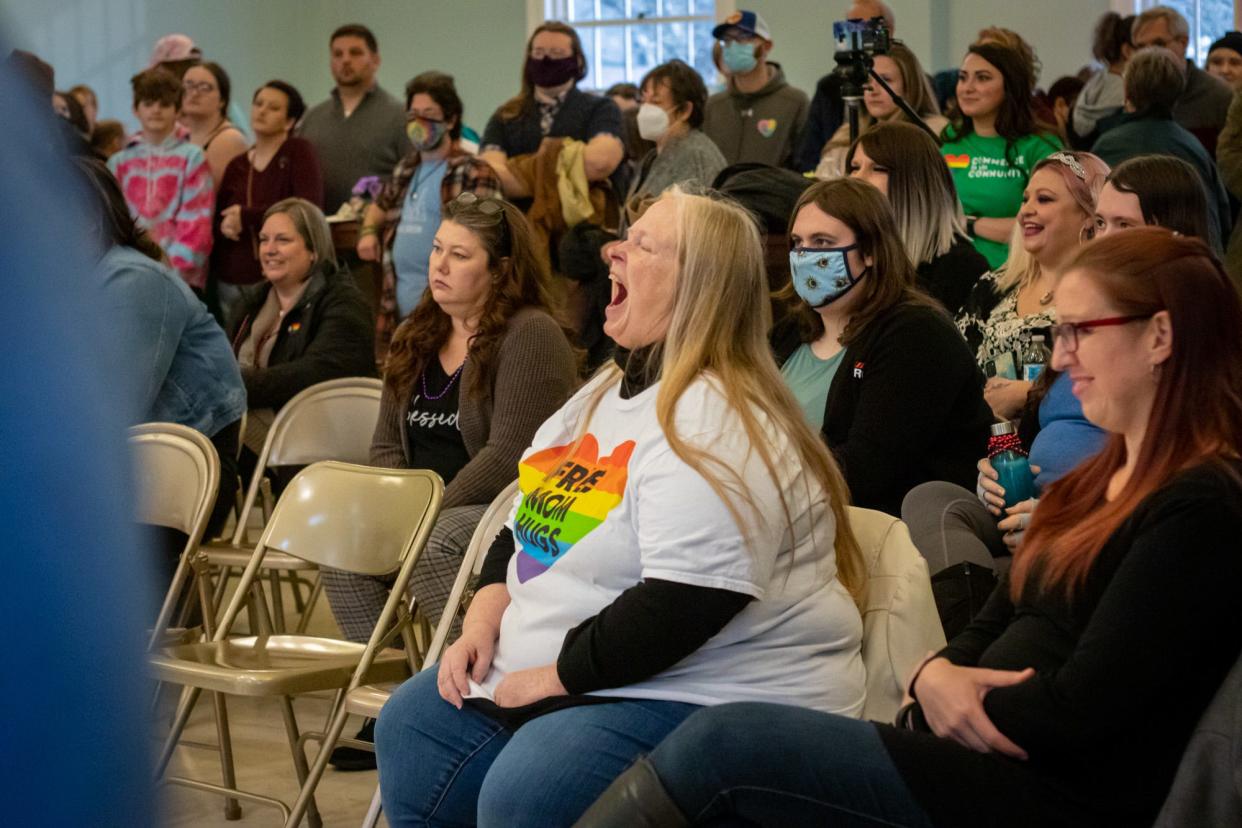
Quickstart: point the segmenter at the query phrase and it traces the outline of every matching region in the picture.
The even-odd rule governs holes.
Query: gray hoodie
[[[752,162],[790,168],[808,115],[809,99],[804,92],[789,85],[779,64],[767,62],[773,71],[769,82],[757,92],[747,94],[737,91],[731,78],[727,89],[710,97],[706,105],[703,131],[716,143],[728,164]]]

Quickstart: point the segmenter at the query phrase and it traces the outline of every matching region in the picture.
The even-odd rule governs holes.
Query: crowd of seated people
[[[897,40],[873,65],[891,91],[869,82],[852,131],[837,73],[822,78],[809,99],[773,60],[775,35],[760,13],[738,9],[714,27],[722,92],[680,58],[660,63],[631,88],[587,90],[588,51],[572,25],[546,21],[527,37],[516,90],[474,134],[450,67],[425,67],[397,99],[378,85],[379,41],[363,24],[344,24],[327,38],[333,92],[313,107],[286,80],[266,80],[240,115],[228,73],[181,34],[161,39],[150,65],[130,79],[137,134],[118,137],[87,85],[56,93],[50,67],[25,52],[8,59],[44,100],[101,228],[93,242],[105,299],[132,320],[111,363],[131,422],[166,420],[195,427],[214,442],[225,470],[207,536],[223,532],[236,487],[286,402],[326,379],[380,376],[383,389],[369,459],[376,467],[433,469],[445,483],[444,503],[408,587],[416,612],[437,623],[484,511],[515,479],[520,489],[438,664],[400,685],[381,715],[357,735],[377,750],[336,749],[338,771],[377,767],[389,825],[826,825],[842,815],[872,825],[1151,824],[1168,796],[1191,796],[1173,777],[1196,723],[1242,650],[1242,630],[1229,616],[1242,520],[1242,198],[1242,34],[1220,33],[1204,70],[1186,59],[1187,20],[1162,5],[1135,16],[1103,15],[1089,44],[1099,69],[1037,89],[1042,66],[1028,39],[1008,28],[984,27],[951,73],[931,77],[911,44]],[[848,506],[903,520],[930,576],[954,580],[982,568],[996,587],[906,679],[907,702],[896,722],[863,722],[866,567]],[[368,641],[395,579],[320,571],[334,620],[347,640]],[[997,466],[997,426],[1030,467],[1030,498],[1011,498]],[[841,15],[898,24],[884,2],[842,4]]]

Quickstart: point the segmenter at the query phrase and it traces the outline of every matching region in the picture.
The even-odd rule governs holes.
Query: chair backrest
[[[453,623],[471,578],[480,572],[489,549],[496,536],[503,528],[512,510],[514,501],[518,491],[518,480],[514,479],[491,503],[479,521],[468,545],[449,595],[446,606],[437,624],[424,659],[425,668],[437,663],[452,628]]]
[[[848,511],[850,522],[862,550],[868,574],[868,585],[863,619],[864,625],[862,653],[867,675],[866,699],[862,716],[869,720],[892,722],[899,708],[909,674],[928,651],[944,647],[945,637],[936,609],[926,562],[911,540],[907,527],[899,519],[878,511],[851,507]]]
[[[385,469],[325,460],[308,466],[295,476],[278,501],[242,577],[239,587],[219,629],[227,632],[268,549],[275,549],[317,565],[365,575],[379,575],[401,570],[397,580],[407,579],[413,563],[411,552],[420,552],[438,515],[443,495],[443,483],[436,473],[426,470]]]
[[[190,559],[197,551],[214,505],[219,488],[220,462],[216,449],[207,437],[195,430],[178,424],[160,422],[137,425],[130,429],[128,438],[136,482],[135,517],[136,522],[167,527],[186,533],[187,539],[171,582],[166,592],[148,643],[149,649],[153,649],[170,622],[183,587],[190,575]]]
[[[393,470],[322,460],[297,473],[281,497],[258,543],[269,549],[276,549],[317,565],[367,575],[387,575],[399,567],[409,549],[409,541],[444,487],[437,474],[426,470]]]
[[[1179,828],[1183,826],[1211,826],[1242,825],[1242,658],[1239,658],[1205,710],[1190,737],[1169,792],[1154,824],[1154,828]]]
[[[300,392],[280,409],[273,421],[257,461],[233,535],[232,544],[240,546],[267,467],[302,465],[328,460],[365,465],[369,460],[371,442],[379,412],[382,382],[374,378],[355,377],[335,379],[316,384]]]
[[[220,462],[215,447],[206,436],[191,428],[173,423],[144,423],[129,429],[128,437],[137,490],[134,517],[137,522],[173,528],[190,536],[191,545],[199,542],[211,513],[219,486]]]
[[[371,443],[378,415],[382,384],[379,379],[358,377],[329,380],[307,388],[289,401],[278,413],[269,431],[264,458],[266,466],[306,465],[323,460],[333,460],[364,465],[369,461]]]

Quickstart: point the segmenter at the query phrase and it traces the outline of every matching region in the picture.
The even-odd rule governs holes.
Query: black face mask
[[[528,57],[526,65],[527,76],[534,85],[547,88],[560,86],[577,78],[579,70],[579,63],[576,55],[564,58],[554,58],[546,57],[539,59]]]

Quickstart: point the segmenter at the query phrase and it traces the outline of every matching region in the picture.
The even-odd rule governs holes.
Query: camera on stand
[[[934,137],[937,135],[908,104],[873,69],[875,55],[886,55],[893,42],[885,21],[881,16],[868,19],[853,19],[833,22],[835,75],[840,81],[842,99],[846,106],[851,144],[857,139],[859,130],[859,110],[865,88],[870,83],[878,83],[910,119]]]

